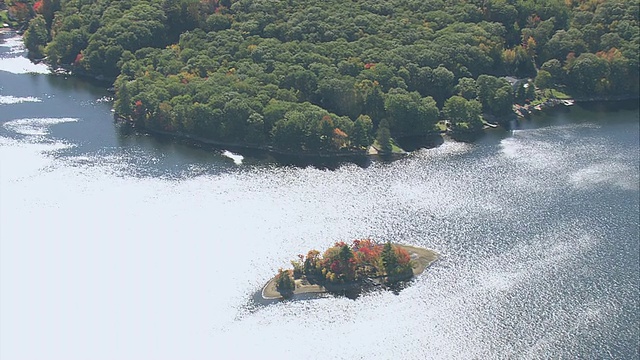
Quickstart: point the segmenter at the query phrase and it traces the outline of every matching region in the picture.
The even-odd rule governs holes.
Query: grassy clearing
[[[544,102],[549,99],[545,97],[538,97],[538,98],[531,102],[530,104],[533,106],[535,106],[544,103]]]
[[[447,129],[445,122],[446,121],[438,121],[436,124],[436,129],[441,132],[445,132]]]
[[[407,152],[400,147],[399,147],[395,141],[396,140],[391,139],[392,151],[393,154],[402,154]],[[379,150],[381,147],[377,140],[375,140],[373,144],[373,147]]]
[[[9,24],[8,13],[8,11],[7,10],[3,10],[1,11],[0,12],[0,28],[4,27],[4,24]]]
[[[395,140],[392,139],[391,141],[392,145],[392,153],[405,153],[405,151],[400,147],[396,144]]]
[[[562,100],[568,99],[572,99],[572,97],[571,96],[560,91],[556,89],[551,89],[550,92],[551,92],[551,96]]]
[[[532,107],[543,103],[550,99],[556,98],[562,100],[573,99],[573,97],[559,90],[555,89],[550,89],[546,90],[540,90],[536,91],[537,98],[531,102]]]

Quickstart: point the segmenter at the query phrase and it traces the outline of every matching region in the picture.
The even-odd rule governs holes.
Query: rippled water
[[[17,41],[0,44],[0,359],[186,359],[237,358],[386,359],[637,358],[639,330],[639,130],[637,109],[586,109],[578,107],[534,120],[511,134],[491,133],[476,145],[446,142],[438,148],[414,152],[408,158],[388,164],[375,162],[366,168],[345,164],[334,171],[278,166],[264,160],[213,149],[194,149],[175,142],[126,133],[114,126],[104,91],[78,80],[40,74],[22,74],[6,66],[24,61]],[[434,248],[444,257],[399,294],[378,291],[353,300],[336,297],[256,307],[250,296],[293,257],[312,248],[323,249],[337,241],[366,236]]]

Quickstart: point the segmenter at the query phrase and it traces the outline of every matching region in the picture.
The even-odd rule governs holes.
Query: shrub
[[[295,283],[293,279],[289,270],[280,269],[276,278],[276,289],[283,297],[287,298],[293,295],[293,291],[295,290]]]

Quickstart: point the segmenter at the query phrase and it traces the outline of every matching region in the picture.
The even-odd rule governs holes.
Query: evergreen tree
[[[117,90],[116,95],[116,99],[114,105],[115,113],[125,118],[130,118],[133,114],[131,94],[129,89],[127,85],[127,81],[125,79]]]
[[[341,247],[339,255],[340,260],[341,264],[342,272],[341,276],[344,281],[351,281],[355,280],[355,265],[353,261],[354,256],[353,252],[349,246],[345,244]]]
[[[390,277],[395,275],[398,265],[398,260],[395,251],[391,242],[387,242],[384,246],[381,254],[383,267],[387,276]]]
[[[276,278],[276,290],[285,298],[292,296],[295,289],[295,283],[288,270],[279,269],[278,274]]]
[[[351,135],[351,139],[352,145],[356,147],[363,148],[371,144],[371,132],[373,127],[371,118],[367,115],[361,115],[355,120],[353,131]]]
[[[320,252],[316,250],[310,250],[308,253],[304,262],[304,274],[308,277],[317,277],[321,275],[320,269],[319,268],[321,256],[320,258]]]
[[[381,154],[388,154],[392,152],[391,137],[388,122],[386,120],[382,120],[378,127],[376,139],[379,145],[379,149],[378,149]]]

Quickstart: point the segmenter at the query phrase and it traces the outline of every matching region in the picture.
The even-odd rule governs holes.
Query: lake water
[[[28,63],[18,37],[5,33],[0,41],[0,359],[288,359],[450,359],[639,358],[639,264],[639,116],[637,104],[590,105],[561,109],[523,123],[518,131],[492,131],[475,144],[446,142],[438,148],[415,151],[406,158],[392,163],[373,162],[365,168],[347,163],[333,170],[278,165],[265,158],[191,147],[174,141],[138,135],[114,124],[107,92],[102,87],[77,79],[47,74],[46,68]],[[365,294],[356,300],[337,297],[255,306],[250,297],[281,267],[310,248],[323,249],[338,241],[366,237],[437,249],[443,258],[398,294],[383,291]]]

